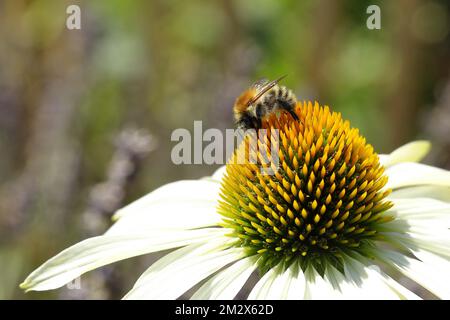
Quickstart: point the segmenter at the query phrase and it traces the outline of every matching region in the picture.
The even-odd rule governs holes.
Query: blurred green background
[[[443,1],[400,0],[396,1],[228,0],[209,1],[153,0],[64,1],[56,0],[0,0],[0,299],[78,298],[83,299],[121,298],[154,257],[144,257],[123,262],[88,274],[79,283],[52,292],[23,294],[17,287],[25,276],[44,261],[69,245],[89,236],[101,234],[110,224],[111,212],[169,181],[210,175],[218,166],[172,164],[170,134],[176,128],[193,129],[193,120],[203,120],[203,128],[232,128],[232,105],[236,96],[261,76],[272,79],[285,74],[289,76],[282,82],[294,90],[300,100],[312,99],[331,106],[358,127],[379,153],[387,152],[412,139],[425,138],[433,141],[434,149],[426,162],[450,169],[450,2]],[[66,7],[75,3],[81,7],[81,30],[67,30],[66,25]],[[368,30],[366,7],[375,3],[381,7],[381,30]]]

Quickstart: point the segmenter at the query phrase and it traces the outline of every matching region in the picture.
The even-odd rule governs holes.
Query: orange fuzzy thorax
[[[239,113],[244,111],[246,110],[248,106],[248,102],[256,95],[256,90],[252,88],[245,91],[237,98],[235,103],[234,106],[234,111],[235,113]]]

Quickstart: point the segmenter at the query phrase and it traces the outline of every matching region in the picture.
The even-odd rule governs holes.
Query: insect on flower
[[[244,130],[253,129],[260,130],[263,120],[272,114],[283,110],[291,114],[294,119],[298,121],[298,117],[294,111],[297,101],[295,94],[289,89],[278,84],[285,76],[283,76],[275,80],[271,81],[266,79],[262,79],[254,83],[250,88],[246,90],[237,98],[233,108],[236,127]]]

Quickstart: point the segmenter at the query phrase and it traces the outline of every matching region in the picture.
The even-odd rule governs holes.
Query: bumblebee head
[[[234,106],[234,110],[236,113],[245,111],[254,104],[257,100],[263,96],[268,92],[282,80],[286,75],[285,75],[275,80],[271,81],[266,79],[262,79],[256,82],[248,89],[241,94],[237,99]]]

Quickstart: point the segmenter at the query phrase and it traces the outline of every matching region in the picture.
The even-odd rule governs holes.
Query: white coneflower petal
[[[346,299],[362,299],[366,300],[370,299],[374,299],[378,300],[382,299],[395,300],[401,299],[401,296],[386,283],[387,282],[382,279],[388,276],[382,274],[378,267],[371,265],[373,266],[368,267],[357,260],[352,258],[348,259],[349,263],[345,265],[345,273],[347,280],[343,283],[349,283],[348,279],[353,279],[358,290],[353,290],[353,294],[347,295],[348,288],[342,288],[342,291]]]
[[[410,228],[413,229],[407,233],[411,237],[405,240],[411,244],[411,246],[427,250],[450,258],[450,245],[449,247],[450,239],[449,232],[448,228],[444,228],[436,230],[436,228]]]
[[[447,232],[447,229],[450,228],[450,218],[449,214],[436,213],[429,216],[430,217],[422,216],[416,216],[407,218],[407,222],[409,227],[407,231],[409,232],[416,230],[422,230],[428,232],[434,228],[436,228],[434,232],[440,231]]]
[[[402,243],[409,248],[422,248],[450,258],[450,234],[449,230],[450,222],[449,216],[450,212],[450,204],[433,199],[428,199],[402,200],[394,200],[397,205],[390,211],[398,218],[385,228],[387,233],[383,234],[386,240]],[[404,231],[400,234],[396,233],[396,229]]]
[[[341,299],[343,298],[342,294],[337,288],[333,287],[332,283],[324,279],[313,267],[309,266],[305,271],[306,284],[305,295],[305,299],[310,300],[320,300]]]
[[[385,187],[386,188],[396,189],[404,187],[426,185],[450,186],[450,173],[449,171],[426,165],[417,163],[401,163],[388,168],[385,173],[389,178],[388,182]]]
[[[305,277],[305,273],[302,272],[298,263],[294,262],[283,272],[283,263],[281,263],[267,272],[257,283],[250,293],[248,299],[251,300],[278,300],[282,299],[291,300],[301,300],[305,299],[305,294],[307,283]]]
[[[413,254],[425,264],[432,266],[437,270],[438,270],[440,275],[444,275],[440,279],[448,285],[450,282],[450,277],[448,273],[450,269],[450,261],[437,254],[432,253],[428,251],[422,250],[413,250]],[[438,275],[434,274],[435,278]]]
[[[449,206],[450,208],[450,203],[431,198],[423,197],[419,197],[414,199],[404,199],[400,198],[392,201],[395,203],[395,209],[393,210],[399,211],[400,214],[405,215],[412,214],[410,215],[419,214],[427,214],[423,211],[428,208],[439,210],[444,210],[444,213],[448,212]]]
[[[266,300],[274,298],[270,296],[273,283],[278,276],[280,272],[281,266],[281,262],[280,264],[272,268],[267,272],[264,275],[257,283],[250,293],[248,297],[249,300]]]
[[[324,276],[324,280],[329,283],[335,288],[339,290],[336,293],[339,299],[361,299],[365,294],[359,286],[349,278],[348,278],[334,267],[332,265],[328,265],[325,272]]]
[[[222,181],[223,176],[226,172],[226,166],[222,166],[214,172],[212,176],[212,180],[213,179],[220,182],[221,181]]]
[[[221,216],[216,213],[217,201],[196,201],[192,200],[181,202],[177,200],[170,202],[166,201],[148,204],[145,210],[140,210],[124,215],[105,233],[109,235],[126,234],[132,234],[150,232],[154,230],[169,229],[186,229],[202,228],[212,226],[217,226],[221,220]]]
[[[408,143],[400,147],[387,155],[379,155],[380,159],[380,163],[386,167],[389,167],[396,164],[403,162],[418,162],[422,160],[426,156],[430,150],[431,146],[430,142],[421,140]]]
[[[275,276],[271,284],[269,289],[266,294],[265,299],[273,299],[280,300],[293,299],[290,297],[292,294],[293,286],[297,286],[294,290],[299,290],[303,293],[305,288],[298,288],[298,285],[293,282],[299,281],[296,277],[298,273],[298,269],[296,266],[292,266],[283,272],[281,272],[281,265],[277,276]],[[300,279],[300,285],[301,285],[301,277]],[[274,270],[277,271],[277,269]],[[303,284],[304,287],[304,281]]]
[[[60,287],[76,278],[86,272],[111,263],[144,254],[183,246],[194,243],[202,242],[219,237],[223,237],[224,230],[216,229],[214,233],[209,229],[198,229],[200,230],[178,231],[168,232],[164,230],[147,234],[137,234],[125,236],[102,236],[90,238],[74,245],[65,250],[46,262],[33,272],[27,278],[20,286],[24,289],[30,289],[38,291],[54,289]]]
[[[328,265],[323,277],[316,271],[310,268],[305,271],[305,275],[308,279],[307,284],[306,299],[319,299],[332,300],[336,299],[349,300],[361,300],[384,299],[395,300],[402,299],[403,296],[399,295],[397,291],[392,288],[384,278],[389,279],[386,275],[384,275],[375,267],[368,267],[351,258],[347,258],[350,264],[346,265],[344,275],[332,266]],[[402,287],[403,292],[408,290]],[[397,286],[402,286],[397,283]]]
[[[230,300],[234,298],[242,288],[250,276],[257,267],[256,259],[253,257],[248,257],[238,261],[229,267],[221,271],[210,279],[197,290],[190,299],[197,300],[206,300],[204,299],[213,300]]]
[[[228,246],[229,239],[224,238],[217,241],[200,245],[191,245],[177,250],[165,256],[152,265],[138,280],[133,288],[123,299],[176,299],[192,287],[204,279],[228,264],[243,257],[243,249]]]
[[[189,202],[204,201],[208,203],[214,202],[218,199],[220,187],[215,181],[205,180],[184,180],[176,182],[170,183],[159,188],[119,210],[114,216],[115,221],[125,215],[144,211],[153,214],[147,211],[147,206],[158,203],[170,203],[175,201],[188,203]],[[153,215],[159,215],[161,212],[154,212]]]
[[[419,226],[427,226],[441,228],[441,227],[448,228],[450,227],[450,204],[435,199],[427,198],[417,198],[415,199],[392,199],[395,205],[391,210],[391,212],[400,218],[407,219],[408,224]]]
[[[450,187],[441,186],[425,185],[417,186],[401,188],[394,191],[389,195],[388,199],[407,199],[426,198],[430,198],[446,202],[450,202]]]
[[[447,284],[450,283],[449,273],[448,270],[443,271],[432,264],[422,262],[422,261],[398,253],[393,251],[383,251],[377,256],[382,259],[383,259],[407,277],[416,282],[429,291],[442,299],[450,299],[450,288]]]
[[[361,288],[349,278],[348,278],[334,267],[331,265],[327,265],[323,280],[328,283],[333,287],[334,291],[336,297],[331,299],[361,299],[365,295],[362,296]],[[317,280],[320,281],[320,279]]]
[[[250,293],[248,299],[252,300],[259,299],[272,299],[301,300],[305,298],[306,282],[305,276],[297,262],[293,262],[283,273],[283,265],[281,263],[276,267],[268,271],[266,275],[261,278]]]
[[[398,296],[401,300],[422,300],[422,298],[421,298],[411,291],[390,277],[384,274],[382,274],[383,279],[382,279]]]
[[[287,272],[289,272],[291,279],[289,284],[289,288],[287,290],[287,295],[286,299],[291,300],[296,300],[303,299],[306,287],[306,280],[304,275],[303,272],[299,272],[300,268],[299,264],[298,263],[294,263],[288,268]]]

